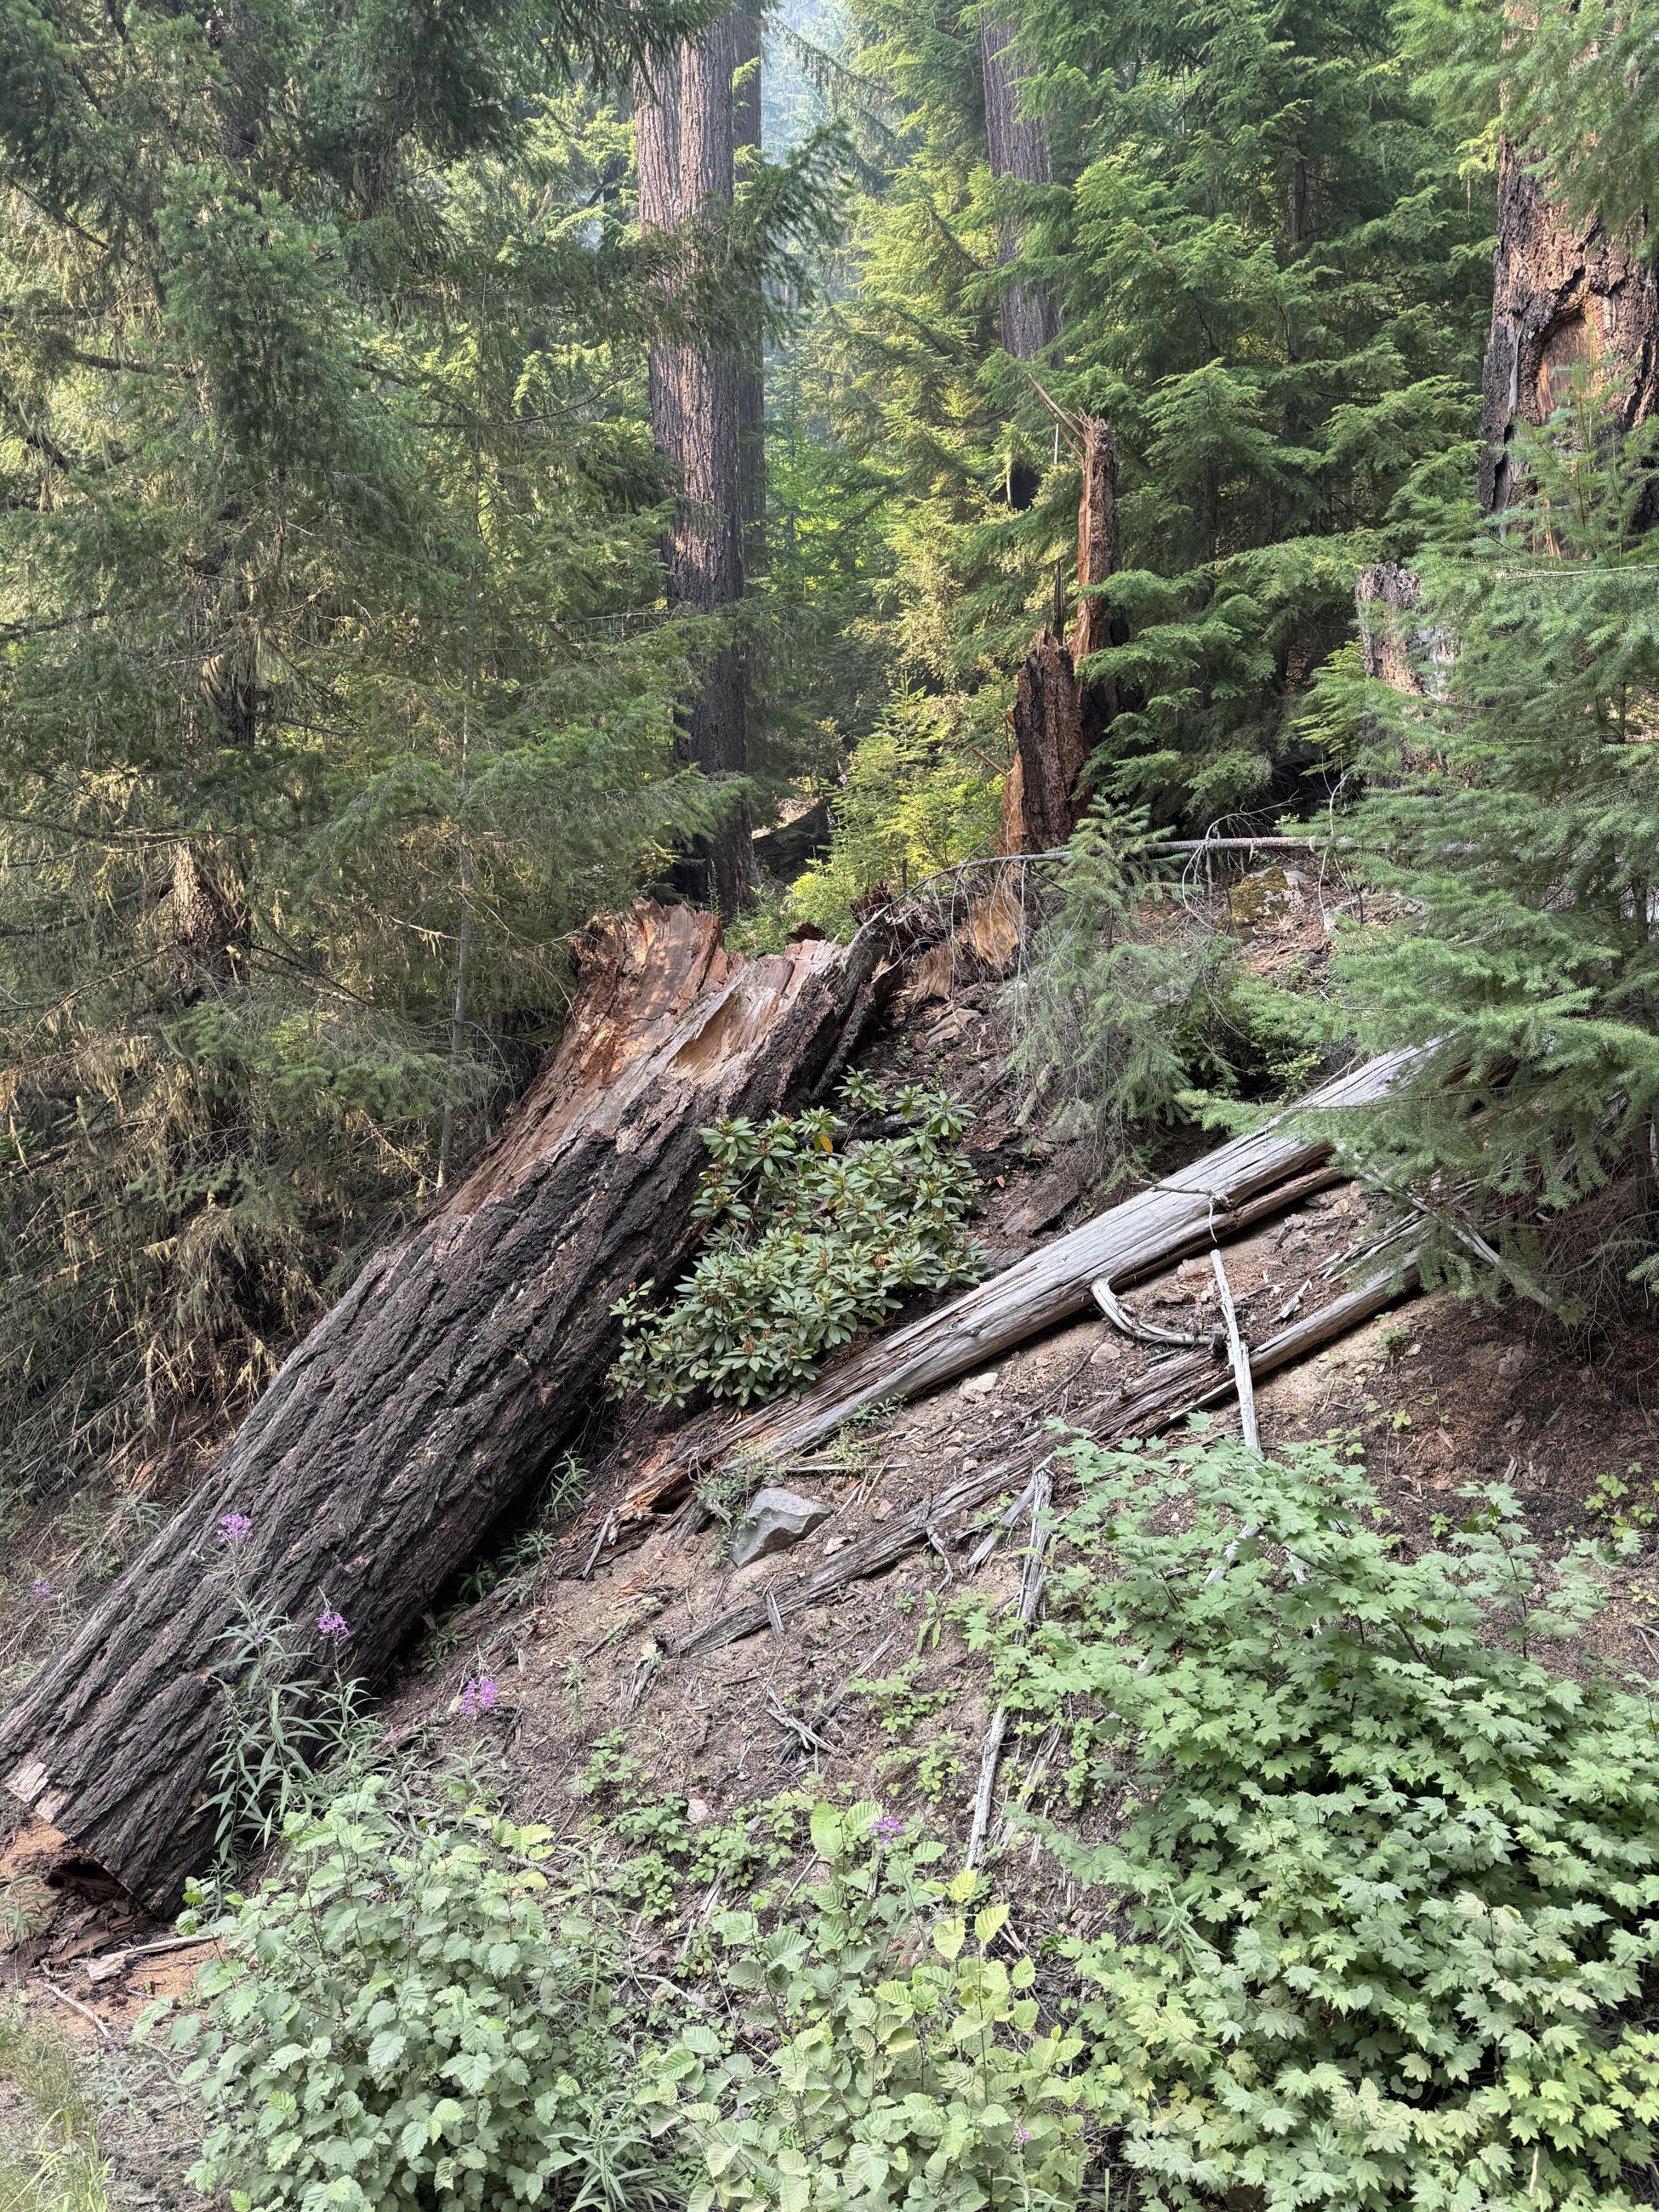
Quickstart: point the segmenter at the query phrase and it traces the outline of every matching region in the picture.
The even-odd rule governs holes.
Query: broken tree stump
[[[1018,674],[1012,718],[1016,754],[1005,783],[1000,849],[1006,854],[1044,852],[1066,845],[1089,802],[1084,770],[1119,709],[1117,686],[1085,674],[1090,658],[1126,640],[1124,625],[1109,617],[1099,592],[1120,566],[1115,447],[1110,426],[1103,418],[1085,415],[1073,417],[1048,401],[1081,471],[1078,532],[1078,611],[1068,638],[1061,634],[1062,611],[1036,635]]]
[[[467,1559],[500,1515],[543,1477],[580,1418],[599,1399],[620,1334],[611,1308],[638,1279],[676,1273],[696,1241],[689,1205],[706,1156],[698,1131],[716,1117],[765,1114],[816,1092],[833,1076],[884,980],[876,932],[850,953],[823,941],[747,962],[727,956],[712,915],[647,903],[592,929],[580,951],[578,990],[562,1042],[522,1103],[462,1183],[370,1261],[350,1291],[290,1355],[204,1486],[116,1583],[68,1648],[46,1662],[0,1727],[0,1777],[23,1802],[152,1910],[171,1909],[208,1843],[199,1802],[225,1718],[226,1633],[240,1620],[240,1589],[266,1614],[289,1620],[321,1664],[320,1613],[343,1616],[345,1671],[380,1678],[447,1575]],[[251,1524],[233,1547],[221,1540],[226,1514]]]

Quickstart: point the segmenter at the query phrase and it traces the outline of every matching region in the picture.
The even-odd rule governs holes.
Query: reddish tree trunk
[[[1019,673],[1012,717],[1017,757],[1004,787],[1001,849],[1008,854],[1052,850],[1067,842],[1088,802],[1082,774],[1120,708],[1119,688],[1112,679],[1086,678],[1079,674],[1089,659],[1126,638],[1123,625],[1109,615],[1097,591],[1119,567],[1115,447],[1109,425],[1099,417],[1084,416],[1074,426],[1082,478],[1078,538],[1079,606],[1068,644],[1051,625],[1039,634]]]
[[[765,568],[766,440],[763,303],[757,282],[748,302],[741,339],[738,386],[739,514],[745,575],[755,576]],[[733,141],[739,173],[746,155],[758,156],[762,150],[762,34],[759,14],[752,8],[742,8],[733,16],[736,72],[733,97]]]
[[[838,1066],[873,997],[874,932],[851,954],[823,942],[744,963],[727,957],[714,916],[647,905],[592,933],[565,1039],[526,1100],[468,1177],[431,1213],[372,1259],[350,1291],[290,1356],[204,1487],[112,1589],[66,1650],[47,1662],[0,1727],[0,1771],[11,1791],[151,1908],[169,1909],[208,1843],[198,1805],[225,1718],[226,1633],[239,1620],[239,1583],[264,1611],[289,1619],[314,1648],[319,1612],[336,1608],[350,1626],[345,1665],[371,1680],[382,1674],[447,1576],[472,1553],[498,1516],[542,1478],[575,1425],[599,1397],[620,1333],[611,1308],[636,1280],[672,1276],[694,1249],[690,1201],[706,1156],[697,1133],[715,1117],[766,1113],[820,1088]],[[220,1516],[235,1512],[252,1524],[233,1555],[218,1542]]]
[[[1492,321],[1483,373],[1482,452],[1478,483],[1481,505],[1489,512],[1502,511],[1515,496],[1514,440],[1518,423],[1542,424],[1568,394],[1575,369],[1585,363],[1613,401],[1617,419],[1625,430],[1648,418],[1659,401],[1659,289],[1650,271],[1634,260],[1595,223],[1576,229],[1527,167],[1526,157],[1504,140],[1500,151]]]
[[[669,597],[673,603],[711,615],[736,607],[744,592],[740,394],[744,375],[737,346],[705,334],[689,342],[659,341],[650,350],[649,396],[654,441],[673,472],[678,496],[664,547]],[[734,191],[733,73],[738,55],[735,19],[728,15],[640,74],[635,84],[635,127],[641,228],[683,236],[694,259],[707,248],[706,231],[731,211]],[[680,757],[715,778],[741,775],[746,765],[746,690],[741,649],[733,642],[721,647],[708,664],[676,742]],[[704,852],[710,891],[723,915],[750,899],[757,881],[747,806],[734,805]]]

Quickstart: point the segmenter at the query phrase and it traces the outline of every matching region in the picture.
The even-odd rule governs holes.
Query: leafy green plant
[[[437,1817],[400,1809],[383,1783],[371,1778],[310,1820],[289,1819],[283,1875],[213,1925],[224,1954],[203,1974],[205,2014],[175,2022],[175,2040],[193,2053],[185,2072],[206,2104],[209,2125],[191,2179],[204,2195],[225,2191],[236,2211],[452,2212],[504,2203],[649,2207],[672,2195],[663,2161],[635,2117],[624,2087],[629,2063],[612,1992],[616,1965],[609,1925],[584,1893],[553,1891],[546,1871],[555,1847],[550,1830],[512,1826],[460,1795]],[[141,2025],[152,2033],[164,2008],[155,2007]]]
[[[1645,525],[1659,434],[1647,422],[1622,437],[1615,405],[1586,366],[1547,426],[1519,430],[1510,461],[1516,493],[1502,514],[1424,553],[1421,613],[1403,641],[1425,690],[1417,697],[1370,682],[1352,695],[1352,709],[1371,731],[1365,794],[1348,821],[1363,875],[1387,902],[1382,918],[1342,932],[1333,972],[1352,1037],[1366,1050],[1417,1049],[1405,1079],[1352,1130],[1350,1150],[1370,1180],[1413,1206],[1423,1264],[1474,1291],[1507,1288],[1550,1305],[1569,1323],[1605,1323],[1659,1297],[1659,943],[1650,921],[1659,849],[1659,772],[1651,736],[1659,716],[1659,544]]]
[[[1199,1084],[1224,1079],[1229,1069],[1217,1042],[1218,999],[1233,949],[1231,942],[1175,911],[1172,885],[1158,875],[1144,817],[1099,804],[1078,827],[1059,878],[1053,909],[1035,935],[1028,970],[1011,995],[1013,1067],[1030,1094],[1060,1103],[1057,1133],[1088,1134],[1105,1158],[1119,1157],[1129,1145],[1133,1126],[1178,1118],[1182,1098]]]
[[[921,1662],[912,1660],[886,1677],[855,1678],[848,1685],[849,1692],[867,1703],[878,1719],[884,1733],[890,1737],[908,1736],[923,1723],[949,1707],[953,1698],[950,1689],[927,1691],[918,1686]]]
[[[1659,1528],[1659,1480],[1644,1478],[1643,1462],[1634,1460],[1626,1466],[1622,1475],[1608,1469],[1595,1479],[1587,1502],[1587,1512],[1603,1522],[1611,1534],[1617,1538]]]
[[[0,2011],[0,2082],[7,2094],[0,2103],[0,2207],[6,2212],[108,2212],[108,2166],[98,2145],[95,2111],[78,2077],[70,2046],[54,2029],[30,2022],[20,2010]]]
[[[1030,1959],[1006,1966],[991,1953],[1008,1919],[1006,1905],[981,1902],[981,1879],[969,1870],[948,1884],[921,1878],[917,1862],[939,1847],[902,1848],[902,1823],[863,1803],[813,1808],[811,1833],[828,1876],[807,1893],[808,1926],[763,1932],[752,1912],[726,1912],[714,1923],[722,1950],[714,1973],[736,2026],[696,2021],[654,2066],[644,2096],[663,2127],[680,2130],[698,2151],[705,2173],[689,2197],[692,2212],[805,2212],[859,2200],[884,2212],[962,2212],[1073,2203],[1082,2174],[1081,2132],[1066,2073],[1081,2048],[1077,2038],[1040,2028]]]
[[[1073,1448],[1085,1499],[1067,1525],[1074,1557],[1048,1585],[1058,1617],[1036,1632],[1013,1698],[1025,1714],[1061,1715],[1083,1698],[1099,1717],[1096,1758],[1121,1809],[1108,1842],[1053,1838],[1066,1867],[1108,1909],[1108,1931],[1072,1947],[1088,1997],[1078,2014],[1090,2051],[1087,2090],[1148,2203],[1193,2212],[1236,2194],[1272,2212],[1310,2205],[1468,2212],[1628,2207],[1645,2199],[1659,2135],[1659,1730],[1650,1698],[1582,1658],[1571,1674],[1547,1667],[1540,1650],[1583,1625],[1600,1601],[1588,1553],[1546,1571],[1507,1488],[1472,1489],[1466,1527],[1415,1559],[1398,1552],[1361,1469],[1328,1448],[1299,1447],[1273,1464],[1236,1443],[1200,1439],[1175,1448]]]
[[[375,1756],[382,1732],[369,1711],[362,1683],[344,1678],[337,1666],[319,1667],[314,1638],[300,1636],[291,1623],[265,1613],[243,1596],[238,1620],[226,1634],[225,1722],[209,1775],[203,1809],[212,1818],[216,1864],[223,1871],[269,1846],[282,1834],[292,1816],[314,1809],[320,1795],[361,1774]]]
[[[649,1280],[619,1302],[625,1342],[611,1374],[617,1392],[638,1388],[652,1404],[682,1404],[697,1389],[743,1403],[806,1382],[827,1352],[896,1309],[904,1293],[969,1280],[981,1259],[964,1225],[978,1186],[957,1150],[967,1121],[962,1108],[944,1094],[908,1085],[891,1102],[903,1133],[837,1144],[843,1128],[828,1109],[774,1117],[758,1126],[744,1118],[724,1121],[702,1133],[713,1164],[702,1176],[694,1212],[710,1228],[702,1255],[664,1312],[649,1310]],[[862,1087],[854,1096],[866,1112],[875,1111]]]

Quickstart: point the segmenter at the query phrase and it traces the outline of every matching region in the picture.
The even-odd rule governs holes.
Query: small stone
[[[741,1567],[798,1542],[830,1516],[830,1506],[775,1486],[758,1490],[750,1502],[746,1517],[734,1533],[729,1547],[732,1565]]]
[[[1496,1373],[1502,1381],[1511,1382],[1520,1380],[1530,1372],[1533,1364],[1528,1352],[1518,1346],[1513,1346],[1505,1350],[1497,1364]]]
[[[998,1377],[994,1372],[981,1372],[968,1376],[961,1385],[961,1395],[967,1397],[982,1397],[989,1395],[997,1388]]]
[[[713,1808],[708,1800],[696,1796],[693,1796],[687,1799],[687,1817],[689,1824],[695,1826],[705,1824],[713,1817]]]

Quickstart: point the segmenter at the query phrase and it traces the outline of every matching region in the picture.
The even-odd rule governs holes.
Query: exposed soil
[[[899,1563],[769,1632],[681,1658],[673,1649],[687,1632],[978,1468],[1015,1459],[1048,1421],[1088,1430],[1164,1355],[1090,1316],[767,1477],[830,1505],[829,1518],[791,1550],[734,1570],[721,1522],[693,1500],[625,1547],[597,1541],[646,1432],[629,1429],[533,1580],[515,1577],[428,1636],[384,1714],[389,1735],[422,1759],[489,1747],[501,1761],[514,1812],[570,1829],[593,1816],[577,1784],[597,1740],[616,1730],[665,1796],[688,1799],[694,1825],[794,1786],[914,1806],[920,1753],[939,1830],[963,1838],[988,1706],[984,1671],[941,1611],[964,1593],[1000,1603],[1017,1586],[1026,1523],[1017,1522],[976,1571],[968,1558],[996,1507],[944,1522]],[[1258,1390],[1264,1447],[1332,1437],[1359,1442],[1391,1519],[1409,1547],[1431,1543],[1464,1517],[1463,1485],[1505,1480],[1517,1491],[1547,1556],[1608,1526],[1596,1486],[1609,1476],[1639,1488],[1659,1475],[1659,1438],[1649,1403],[1659,1346],[1626,1339],[1617,1358],[1589,1362],[1551,1327],[1442,1294],[1415,1297]],[[132,2021],[154,1993],[185,1994],[202,1953],[136,1949],[164,1936],[82,1871],[42,1893],[52,1838],[26,1832],[0,1862],[0,1894],[45,1909],[49,1925],[22,1924],[3,1966],[16,1993],[83,2043],[112,2106],[112,2203],[180,2203],[187,2119],[160,2063],[123,2055]],[[986,1189],[982,1241],[1000,1264],[1097,1209],[1108,1199],[1083,1145],[1045,1145],[1006,1082],[1004,1044],[985,994],[916,1014],[869,1057],[884,1079],[943,1080],[979,1109],[968,1140]],[[1224,1259],[1247,1340],[1330,1297],[1344,1261],[1375,1240],[1368,1202],[1352,1185],[1323,1194],[1228,1246]],[[1659,1540],[1645,1528],[1593,1640],[1620,1664],[1650,1674],[1659,1650]],[[1134,1289],[1124,1303],[1142,1319],[1207,1335],[1220,1318],[1209,1266],[1200,1259]],[[1257,902],[1257,958],[1316,957],[1319,929],[1297,885]],[[1025,1919],[1038,1925],[1082,1909],[1022,1846],[1003,1874]],[[1012,1741],[1001,1786],[1017,1796],[1038,1784],[1054,1746]],[[462,1685],[487,1674],[499,1687],[493,1711],[463,1713]],[[858,1686],[910,1667],[906,1703]],[[1065,1458],[1054,1462],[1056,1508],[1069,1500]]]

